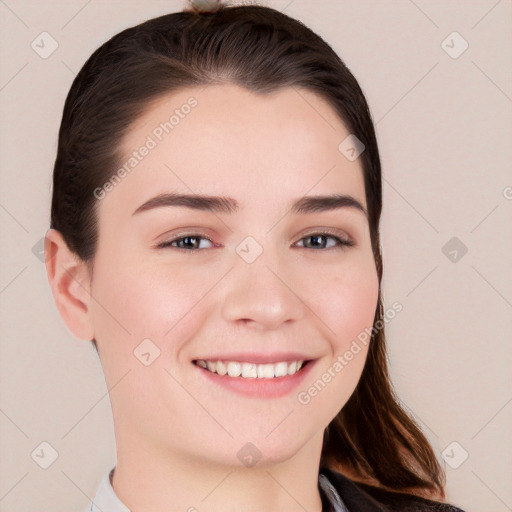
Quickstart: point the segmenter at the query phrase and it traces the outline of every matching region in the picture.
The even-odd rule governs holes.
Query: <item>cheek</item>
[[[311,377],[298,395],[298,402],[304,406],[306,411],[313,407],[326,426],[339,413],[354,391],[360,378],[366,361],[378,298],[379,286],[375,265],[361,266],[354,265],[331,275],[329,280],[324,280],[325,285],[322,293],[318,295],[314,311],[318,313],[325,328],[325,339],[329,342],[331,354],[324,359],[316,372]]]
[[[117,387],[112,402],[115,420],[119,425],[125,422],[136,422],[149,438],[158,438],[180,411],[184,421],[173,424],[173,435],[180,439],[187,439],[189,425],[200,424],[203,420],[202,411],[170,376],[169,371],[181,381],[186,369],[176,362],[183,350],[204,326],[205,316],[203,299],[214,282],[212,269],[207,276],[200,272],[180,272],[177,268],[125,264],[110,273],[104,270],[115,267],[106,265],[102,273],[98,268],[97,286],[94,291],[98,300],[95,309],[95,333],[100,351],[102,365],[108,388]],[[149,352],[150,363],[145,366],[144,357]]]
[[[328,276],[324,275],[316,279],[316,283],[322,283],[322,288],[318,288],[315,294],[314,309],[327,328],[326,336],[331,342],[333,352],[338,353],[347,349],[351,342],[356,339],[359,334],[372,327],[378,300],[379,286],[378,277],[374,263],[369,261],[365,264],[357,262],[353,265],[347,265],[333,270]]]
[[[105,348],[119,360],[133,358],[133,350],[145,339],[150,338],[164,353],[171,344],[175,352],[179,348],[179,340],[188,340],[201,326],[201,320],[196,313],[197,306],[216,280],[211,269],[207,272],[198,267],[193,271],[185,271],[181,268],[129,261],[116,260],[116,266],[111,260],[95,266],[95,282],[93,286],[95,333],[100,344],[102,340],[108,341]]]

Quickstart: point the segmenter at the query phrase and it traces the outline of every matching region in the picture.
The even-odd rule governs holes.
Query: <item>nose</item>
[[[234,268],[227,274],[224,286],[224,296],[222,302],[222,315],[226,322],[244,324],[258,330],[274,330],[286,322],[298,321],[304,316],[306,307],[300,295],[297,283],[296,284],[290,271],[286,272],[281,265],[277,264],[276,258],[267,258],[265,251],[256,261],[249,263],[238,257],[234,263]]]

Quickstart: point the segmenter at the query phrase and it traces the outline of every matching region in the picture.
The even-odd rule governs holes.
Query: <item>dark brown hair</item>
[[[98,237],[97,200],[93,192],[108,180],[121,163],[120,144],[131,125],[147,108],[149,104],[165,94],[192,86],[232,82],[262,95],[286,87],[305,88],[316,93],[329,103],[350,131],[366,146],[360,157],[363,170],[371,240],[379,281],[379,298],[373,325],[384,322],[381,287],[382,261],[379,234],[379,223],[382,206],[381,165],[373,123],[365,97],[357,81],[339,57],[325,41],[301,23],[272,8],[254,5],[221,8],[213,13],[198,13],[187,10],[159,17],[120,32],[95,51],[76,76],[65,102],[54,169],[51,227],[60,231],[69,248],[92,268]],[[407,491],[420,495],[444,498],[444,473],[428,441],[412,418],[403,410],[394,394],[388,373],[384,328],[373,330],[366,363],[354,393],[325,431],[321,463],[364,482],[397,491]]]

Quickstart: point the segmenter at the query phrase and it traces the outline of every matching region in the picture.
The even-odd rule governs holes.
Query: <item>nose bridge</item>
[[[234,268],[227,277],[225,292],[222,308],[222,315],[228,322],[241,321],[250,322],[263,328],[274,329],[283,323],[287,321],[300,319],[303,314],[304,305],[296,294],[293,285],[291,273],[285,271],[285,265],[279,252],[268,247],[263,248],[250,236],[237,246],[233,264]]]

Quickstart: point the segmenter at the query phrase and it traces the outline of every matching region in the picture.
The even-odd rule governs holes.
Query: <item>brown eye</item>
[[[212,241],[210,239],[199,234],[190,234],[172,239],[161,243],[157,245],[157,248],[162,248],[173,247],[178,249],[189,250],[202,250],[206,248],[202,247],[199,247],[201,240],[206,240],[210,242]]]
[[[306,248],[317,249],[329,249],[337,247],[349,247],[355,245],[352,241],[345,239],[340,238],[326,233],[315,233],[307,236],[301,239],[300,241],[311,240],[311,243],[305,243],[302,245]],[[331,244],[328,248],[327,245],[329,239],[334,240],[334,244]]]

